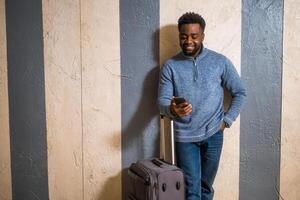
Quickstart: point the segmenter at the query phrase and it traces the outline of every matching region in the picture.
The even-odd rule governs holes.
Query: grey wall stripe
[[[9,106],[10,135],[12,184],[13,199],[19,200],[30,199],[48,199],[47,154],[46,127],[45,102],[44,62],[43,47],[42,0],[29,0],[25,1],[19,0],[6,0],[6,7],[7,44],[8,78]]]
[[[240,154],[241,158],[240,165],[240,193],[239,199],[244,200],[272,200],[279,199],[278,195],[280,180],[280,153],[281,125],[281,92],[283,40],[283,0],[262,0],[258,1],[248,0],[242,0],[242,48],[241,73],[247,87],[247,102],[244,110],[241,115],[241,123]]]
[[[122,0],[120,3],[120,37],[121,43],[121,71],[122,75],[121,86],[121,101],[122,151],[122,165],[123,199],[125,199],[126,191],[126,169],[131,163],[143,158],[153,157],[158,154],[158,134],[159,130],[158,121],[158,110],[156,105],[159,64],[159,0],[142,1],[138,0]]]

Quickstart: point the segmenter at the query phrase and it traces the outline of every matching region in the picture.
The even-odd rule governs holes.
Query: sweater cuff
[[[177,116],[172,113],[171,110],[171,106],[168,106],[168,114],[171,120],[172,119],[173,119],[177,117]]]
[[[161,109],[161,115],[165,116],[171,119],[177,118],[176,117],[176,116],[172,114],[171,109],[170,111],[170,106],[162,106]]]
[[[227,116],[225,115],[223,119],[223,121],[227,123],[230,128],[233,122],[233,120]]]

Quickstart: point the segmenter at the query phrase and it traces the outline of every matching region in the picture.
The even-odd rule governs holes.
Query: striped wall
[[[159,135],[158,112],[156,102],[156,92],[159,68],[165,60],[179,51],[176,20],[186,11],[194,11],[199,13],[206,19],[207,25],[204,45],[225,55],[231,59],[245,82],[248,92],[247,103],[240,117],[231,128],[225,131],[224,144],[220,166],[215,184],[215,200],[269,200],[277,199],[294,200],[300,198],[300,173],[299,169],[300,157],[298,129],[299,98],[300,59],[300,41],[298,37],[300,30],[299,2],[295,0],[276,1],[264,0],[256,2],[248,0],[239,1],[229,0],[225,2],[197,0],[187,2],[179,0],[119,1],[80,0],[48,1],[37,0],[23,1],[12,0],[8,1],[0,0],[0,200],[18,199],[89,200],[115,200],[126,199],[126,170],[130,163],[140,159],[158,155]]]

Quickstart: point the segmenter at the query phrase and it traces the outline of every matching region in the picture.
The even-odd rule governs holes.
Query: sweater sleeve
[[[244,85],[238,73],[230,60],[226,59],[225,64],[224,70],[222,76],[222,81],[223,87],[224,87],[231,93],[232,99],[232,100],[228,109],[224,116],[224,121],[230,126],[232,125],[233,121],[235,121],[239,114],[240,114],[242,107],[245,102],[246,98],[246,90]]]
[[[158,91],[158,103],[161,116],[162,115],[164,115],[170,118],[174,118],[175,116],[171,113],[170,108],[171,101],[174,94],[173,93],[174,89],[173,88],[173,82],[172,73],[170,68],[166,63],[161,69],[160,73],[160,77]]]

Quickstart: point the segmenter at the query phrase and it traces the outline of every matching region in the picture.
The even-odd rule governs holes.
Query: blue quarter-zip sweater
[[[180,142],[196,142],[204,140],[220,130],[221,123],[224,121],[230,125],[235,121],[239,114],[246,97],[246,91],[240,77],[235,68],[229,59],[222,55],[204,47],[202,53],[195,58],[186,56],[182,52],[167,61],[162,68],[160,74],[158,101],[160,113],[174,119],[174,127],[175,141]],[[173,96],[180,97],[184,97],[188,102],[192,104],[192,113],[184,117],[174,117],[170,111],[171,100]],[[224,97],[223,86],[232,94],[232,100],[227,112],[223,111],[223,99]]]

